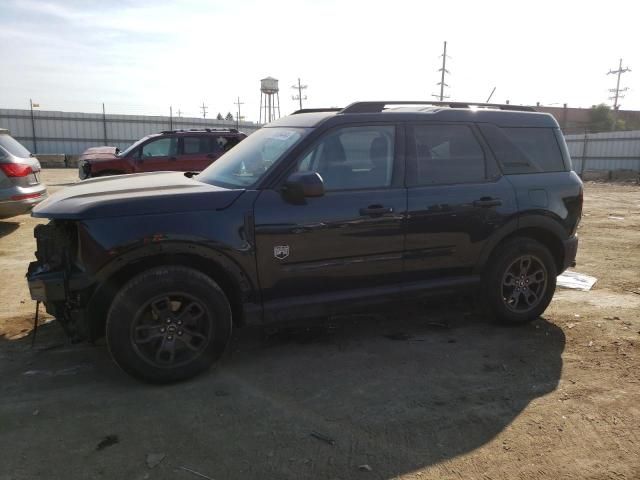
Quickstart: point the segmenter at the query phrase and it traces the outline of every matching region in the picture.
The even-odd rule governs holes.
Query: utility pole
[[[240,101],[240,97],[237,97],[237,102],[233,102],[237,105],[238,111],[237,116],[236,118],[237,128],[239,131],[239,124],[241,117],[241,105],[245,103]]]
[[[296,89],[299,93],[297,95],[293,95],[292,98],[294,100],[298,100],[299,102],[299,109],[302,110],[302,100],[306,100],[307,96],[306,95],[302,96],[302,90],[307,89],[308,85],[302,85],[300,79],[299,77],[297,85],[295,85],[291,86],[292,89]]]
[[[170,104],[169,126],[169,130],[173,130],[173,114],[172,107]]]
[[[206,118],[207,108],[208,108],[203,101],[201,108],[200,106],[201,111],[202,109],[203,118]]]
[[[178,109],[177,114],[178,118],[181,118],[182,112],[180,109]]]
[[[625,97],[620,93],[626,92],[628,88],[621,89],[620,86],[621,74],[632,71],[628,68],[622,68],[622,58],[619,61],[619,66],[617,70],[611,70],[606,74],[613,74],[617,75],[616,89],[610,89],[608,90],[614,94],[612,97],[609,97],[610,100],[614,100],[613,111],[613,129],[614,131],[616,126],[617,120],[617,112],[619,107],[618,100]]]
[[[447,43],[448,42],[444,41],[444,45],[442,57],[442,67],[437,71],[441,71],[441,81],[436,84],[440,86],[440,91],[439,95],[437,94],[433,94],[434,97],[439,98],[439,101],[443,101],[444,99],[450,97],[444,95],[444,88],[450,86],[445,83],[445,74],[451,74],[446,68],[447,53]]]
[[[623,69],[622,64],[622,59],[619,60],[619,67],[616,71],[610,70],[607,74],[617,74],[617,79],[616,88],[608,90],[615,95],[608,99],[614,100],[613,110],[617,110],[619,106],[618,103],[619,98],[624,98],[624,95],[621,95],[621,92],[624,92],[628,90],[628,88],[620,89],[620,85],[621,75],[631,71],[628,67]]]

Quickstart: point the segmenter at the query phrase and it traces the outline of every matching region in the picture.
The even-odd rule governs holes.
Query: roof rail
[[[306,109],[300,109],[296,111],[293,112],[292,115],[306,113],[330,112],[338,112],[344,110],[341,108],[310,108]]]
[[[192,129],[184,129],[164,130],[159,133],[164,134],[192,132],[221,132],[240,133],[236,128],[194,128]]]
[[[478,107],[484,107],[505,110],[516,111],[535,112],[534,108],[527,106],[521,106],[506,104],[499,104],[472,102],[435,101],[434,101],[367,101],[363,102],[356,102],[349,105],[340,113],[378,113],[383,111],[387,105],[425,105],[442,106],[452,108],[469,108],[473,106]]]

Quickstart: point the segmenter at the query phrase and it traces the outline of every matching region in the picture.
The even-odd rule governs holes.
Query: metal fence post
[[[580,177],[582,178],[584,173],[587,161],[587,154],[588,138],[588,134],[586,130],[585,129],[583,145],[582,158]]]
[[[103,122],[104,138],[104,142],[106,146],[108,144],[107,129],[106,118],[105,107],[104,103],[102,103]]]
[[[33,153],[37,155],[37,142],[35,124],[33,105],[32,99],[30,99],[30,112],[32,127],[32,138],[34,150]]]

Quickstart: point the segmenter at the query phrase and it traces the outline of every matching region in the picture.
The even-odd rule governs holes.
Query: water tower
[[[278,80],[272,77],[267,77],[261,80],[260,121],[261,124],[264,117],[264,122],[267,123],[280,117],[279,94]]]

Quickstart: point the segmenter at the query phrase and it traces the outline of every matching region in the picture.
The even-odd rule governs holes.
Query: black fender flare
[[[223,273],[227,284],[231,284],[234,298],[228,299],[233,303],[239,304],[240,308],[245,307],[257,309],[260,304],[258,290],[251,277],[240,265],[218,249],[193,243],[181,241],[167,241],[142,246],[126,252],[114,258],[99,270],[93,277],[94,287],[87,302],[87,316],[89,321],[88,332],[91,339],[95,339],[102,335],[102,315],[109,304],[106,299],[113,298],[119,286],[124,279],[125,272],[136,274],[141,271],[158,265],[158,261],[164,257],[173,257],[193,260],[189,263],[192,267],[209,274],[212,268],[217,272]],[[245,255],[252,255],[252,251],[246,251]],[[219,275],[215,280],[220,283]]]
[[[227,255],[217,249],[189,242],[175,241],[167,241],[139,247],[124,253],[111,260],[107,265],[103,267],[95,274],[95,278],[98,283],[102,283],[116,273],[131,264],[145,259],[165,255],[183,255],[196,256],[213,262],[222,268],[235,279],[241,291],[252,292],[255,288],[250,278],[242,268]]]
[[[481,274],[484,270],[487,262],[498,245],[508,237],[515,236],[519,231],[523,231],[529,229],[536,229],[544,233],[552,235],[561,245],[568,235],[559,218],[555,218],[546,213],[533,213],[529,214],[524,214],[512,219],[500,229],[498,234],[492,236],[483,249],[474,269],[474,273]]]

